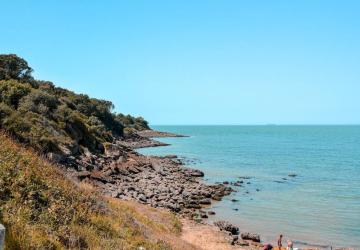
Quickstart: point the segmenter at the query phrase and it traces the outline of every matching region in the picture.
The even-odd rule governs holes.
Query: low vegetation
[[[180,224],[176,217],[170,213],[134,203],[111,199],[106,199],[98,195],[91,187],[79,186],[65,178],[58,168],[48,163],[31,150],[24,148],[0,132],[0,220],[7,228],[6,249],[136,249],[141,246],[147,249],[192,249],[176,237],[180,230]]]

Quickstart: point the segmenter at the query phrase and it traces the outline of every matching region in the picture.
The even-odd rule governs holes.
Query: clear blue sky
[[[53,81],[57,85],[98,98],[111,100],[116,106],[116,111],[145,117],[153,124],[360,124],[360,1],[301,0],[287,1],[226,0],[132,1],[69,1],[22,1],[13,0],[0,2],[1,15],[0,53],[15,53],[26,59],[34,69],[36,78]]]

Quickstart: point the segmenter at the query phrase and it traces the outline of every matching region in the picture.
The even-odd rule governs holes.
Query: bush
[[[0,81],[0,102],[2,102],[16,109],[18,106],[20,99],[30,93],[32,87],[28,84],[21,83],[16,80],[9,80],[7,81]]]
[[[59,149],[56,148],[65,148],[70,145],[74,148],[79,149],[81,145],[94,152],[103,152],[102,142],[113,142],[114,138],[122,137],[124,128],[135,130],[142,130],[148,128],[147,122],[141,117],[136,118],[129,115],[125,116],[121,114],[112,113],[114,106],[110,101],[96,99],[82,94],[77,94],[71,91],[61,88],[56,87],[52,82],[35,80],[31,76],[31,69],[24,60],[13,55],[0,55],[0,126],[7,131],[23,142],[27,142],[36,149],[42,152],[51,152]]]

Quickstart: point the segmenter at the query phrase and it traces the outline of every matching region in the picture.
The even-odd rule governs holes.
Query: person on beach
[[[287,240],[287,248],[285,249],[289,250],[293,250],[294,249],[293,246],[293,242],[289,240]]]
[[[280,250],[282,249],[282,239],[283,235],[281,233],[280,235],[277,242],[278,248]]]

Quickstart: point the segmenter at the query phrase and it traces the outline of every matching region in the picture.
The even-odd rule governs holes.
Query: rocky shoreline
[[[111,143],[106,144],[104,154],[93,154],[87,151],[80,155],[69,158],[65,164],[68,176],[79,182],[91,184],[104,195],[125,200],[131,200],[154,207],[166,208],[186,218],[190,219],[195,223],[200,223],[198,227],[214,231],[214,227],[220,230],[222,239],[235,249],[259,249],[264,247],[260,240],[260,235],[246,232],[240,232],[238,227],[226,221],[218,221],[208,226],[204,220],[215,213],[211,211],[206,212],[202,209],[207,207],[235,191],[231,186],[242,186],[243,180],[232,183],[226,181],[211,185],[204,182],[204,173],[199,170],[186,167],[182,160],[175,155],[161,156],[146,156],[138,153],[133,149],[145,147],[167,146],[167,144],[153,140],[152,137],[165,137],[169,135],[173,137],[184,137],[168,133],[153,131],[148,131],[144,133],[134,134],[128,137],[118,139]],[[309,250],[318,248],[305,248]]]
[[[185,135],[181,135],[167,132],[158,131],[154,130],[141,130],[143,131],[138,131],[137,134],[142,137],[148,138],[152,138],[171,137],[189,137]]]
[[[94,186],[104,194],[116,198],[127,200],[133,200],[156,207],[160,207],[169,209],[174,212],[184,215],[190,218],[200,220],[207,217],[201,209],[208,206],[234,191],[231,187],[223,184],[219,184],[209,185],[204,183],[203,179],[204,173],[198,170],[185,167],[181,160],[174,155],[161,157],[153,156],[144,156],[133,150],[136,148],[149,146],[164,146],[149,138],[137,135],[130,138],[120,139],[111,144],[105,144],[105,153],[102,155],[97,155],[87,152],[78,156],[68,163],[72,166],[66,170],[70,176],[81,182],[88,183]],[[148,135],[154,135],[160,133],[165,136],[164,132],[147,132]]]
[[[119,139],[110,144],[105,145],[105,151],[103,155],[96,155],[88,152],[77,157],[72,162],[72,167],[68,169],[69,175],[78,181],[90,184],[95,187],[104,195],[125,200],[131,200],[154,207],[166,208],[182,216],[202,225],[206,225],[205,219],[215,214],[212,210],[207,212],[202,209],[207,207],[235,191],[227,182],[210,185],[203,181],[204,173],[199,170],[186,167],[182,160],[175,155],[161,156],[147,156],[137,153],[134,148],[163,146],[168,145],[154,140],[151,137],[159,134],[163,137],[168,134],[172,137],[184,137],[168,133],[153,131],[145,133],[149,136],[145,137],[135,133],[129,137]],[[220,221],[214,224],[224,233],[220,235],[227,235],[224,239],[229,245],[252,249],[261,247],[260,236],[247,233],[239,234],[239,229],[228,222]]]

